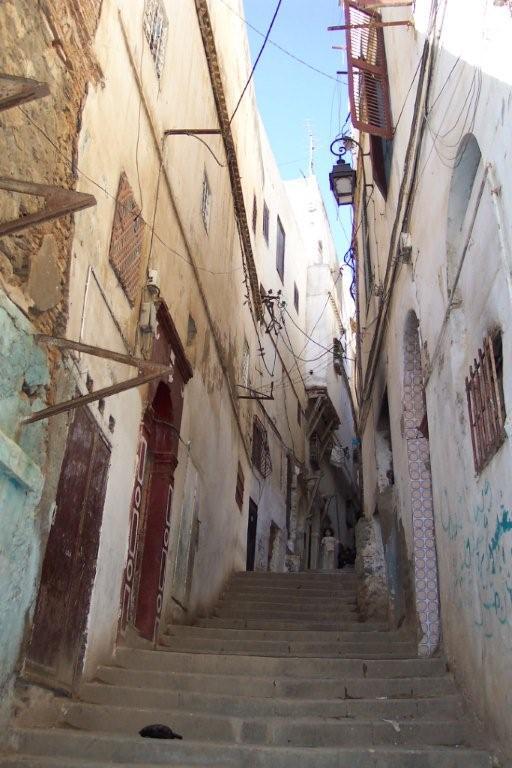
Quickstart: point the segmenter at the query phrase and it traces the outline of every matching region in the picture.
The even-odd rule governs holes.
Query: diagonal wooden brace
[[[48,84],[32,79],[0,73],[0,111],[9,109],[32,100],[38,99],[46,96],[50,93]]]
[[[131,355],[117,352],[103,348],[69,340],[65,338],[42,334],[34,334],[34,339],[38,342],[42,342],[48,345],[57,347],[61,349],[70,349],[106,359],[112,360],[119,363],[137,368],[140,372],[147,371],[155,371],[160,370],[165,373],[168,369],[168,366]]]
[[[45,206],[40,211],[9,221],[0,224],[0,237],[14,233],[31,226],[63,216],[96,205],[96,200],[93,195],[65,189],[57,186],[35,183],[23,180],[14,179],[9,177],[0,177],[0,189],[44,198]]]
[[[87,404],[130,389],[141,386],[157,379],[162,378],[166,375],[172,374],[173,369],[170,367],[165,369],[153,371],[109,386],[88,394],[48,407],[36,412],[29,417],[23,420],[21,424],[28,424],[75,409]]]

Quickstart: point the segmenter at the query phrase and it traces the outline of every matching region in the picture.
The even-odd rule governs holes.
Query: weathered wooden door
[[[144,431],[148,437],[148,463],[146,485],[147,490],[139,548],[140,556],[137,562],[137,573],[136,578],[138,583],[135,616],[135,626],[143,637],[151,640],[157,635],[159,618],[161,613],[166,570],[171,518],[171,507],[174,472],[177,462],[175,447],[172,406],[169,388],[162,382],[158,388],[153,402],[147,411],[144,422]]]
[[[258,509],[256,504],[250,497],[249,504],[248,526],[247,535],[247,544],[246,567],[246,571],[253,571],[255,562],[256,541],[257,525],[258,514],[257,509]]]
[[[71,690],[81,671],[85,647],[86,628],[97,559],[100,531],[110,456],[110,449],[88,409],[80,408],[76,412],[68,437],[56,497],[56,509],[46,548],[30,643],[25,666],[26,676],[43,680],[64,689]]]
[[[173,322],[164,303],[160,302],[157,312],[158,323],[153,343],[152,361],[172,367],[172,373],[166,381],[156,382],[149,387],[150,401],[143,420],[137,456],[137,468],[130,515],[129,545],[121,598],[120,635],[124,637],[129,627],[133,627],[145,638],[157,641],[162,612],[169,545],[172,493],[177,459],[184,390],[185,385],[193,374]]]

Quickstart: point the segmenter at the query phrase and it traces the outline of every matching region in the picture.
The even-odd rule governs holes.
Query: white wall
[[[512,186],[509,182],[508,156],[511,114],[511,78],[507,58],[512,22],[509,11],[487,2],[455,2],[441,8],[437,26],[440,36],[430,94],[428,119],[417,170],[414,203],[407,228],[412,237],[413,251],[412,264],[399,267],[364,434],[363,446],[366,514],[373,513],[377,485],[374,436],[383,390],[387,383],[391,419],[394,467],[400,513],[409,547],[412,552],[410,485],[402,426],[403,337],[407,313],[413,309],[418,316],[425,374],[444,646],[449,660],[476,707],[505,744],[512,745],[510,724],[512,652],[512,607],[510,589],[512,570],[510,514],[512,487],[507,469],[512,459],[509,437],[481,474],[475,475],[464,380],[485,336],[497,324],[503,331],[505,405],[507,409],[506,432],[510,435],[512,398],[510,322],[511,313],[510,260]],[[405,110],[395,134],[392,177],[386,202],[376,189],[369,211],[372,251],[378,283],[384,277],[416,90],[405,100],[424,42],[430,2],[416,2],[416,31],[399,28],[385,33],[391,92],[392,108],[395,119],[405,101]],[[459,290],[460,304],[450,308],[447,283],[449,190],[460,159],[456,155],[462,139],[469,132],[475,136],[482,152],[482,162],[460,237],[451,255],[458,263],[464,254]],[[368,313],[362,312],[363,364],[368,360],[379,303],[373,297]],[[477,194],[485,167],[492,173],[483,184],[480,201]],[[362,273],[358,286],[364,294]]]

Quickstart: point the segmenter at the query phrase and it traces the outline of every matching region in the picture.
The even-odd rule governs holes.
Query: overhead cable
[[[251,70],[249,77],[241,93],[237,103],[229,121],[230,125],[233,120],[237,112],[242,100],[253,77],[256,68],[266,46],[273,26],[276,19],[283,0],[278,0],[274,13],[266,34],[262,45]]]

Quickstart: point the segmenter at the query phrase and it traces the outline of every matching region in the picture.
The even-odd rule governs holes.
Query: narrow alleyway
[[[463,704],[442,656],[426,659],[417,657],[411,633],[390,631],[384,623],[361,622],[356,607],[356,576],[348,567],[337,573],[314,572],[294,574],[236,573],[211,618],[200,620],[196,626],[170,626],[159,649],[119,647],[111,665],[99,667],[94,682],[84,684],[78,702],[63,698],[57,727],[18,728],[11,737],[19,753],[0,760],[2,768],[59,766],[164,765],[271,766],[275,768],[309,767],[404,766],[447,768],[478,768],[492,765],[487,752],[478,749],[475,734],[463,710]],[[138,731],[150,723],[163,723],[182,735],[183,740],[162,741],[140,738]]]

